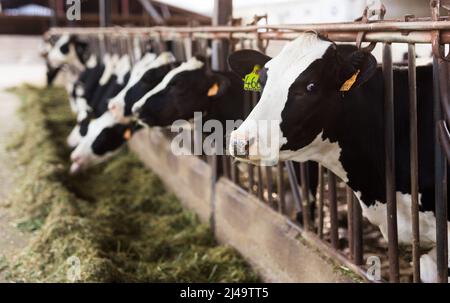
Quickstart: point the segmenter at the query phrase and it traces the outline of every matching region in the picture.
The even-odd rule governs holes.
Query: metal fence
[[[420,242],[418,177],[421,173],[418,169],[417,108],[415,47],[418,43],[431,45],[433,52],[433,90],[434,102],[428,106],[433,107],[435,147],[434,182],[435,188],[437,268],[438,281],[446,283],[448,278],[447,207],[447,160],[450,155],[450,137],[447,126],[450,121],[449,72],[448,63],[450,55],[444,55],[444,45],[450,43],[450,17],[439,15],[440,1],[430,1],[431,18],[417,18],[407,15],[404,20],[382,20],[383,8],[373,14],[379,14],[379,21],[368,21],[373,12],[367,9],[361,21],[348,23],[266,26],[166,27],[136,28],[52,28],[47,35],[76,34],[100,41],[102,51],[109,49],[132,53],[133,44],[139,43],[143,45],[149,41],[156,44],[162,50],[166,48],[164,41],[168,40],[183,42],[184,60],[199,51],[204,52],[209,41],[226,41],[230,49],[255,48],[264,51],[269,42],[275,40],[290,40],[296,38],[299,32],[315,31],[334,41],[356,43],[360,48],[363,42],[370,42],[367,48],[372,49],[375,43],[382,43],[382,67],[384,78],[384,95],[386,175],[386,187],[388,238],[387,244],[381,239],[380,233],[363,218],[359,201],[350,188],[325,168],[319,166],[315,178],[309,163],[295,164],[289,161],[280,163],[274,168],[235,163],[229,156],[209,158],[208,162],[216,168],[221,160],[223,176],[232,180],[235,184],[244,188],[277,211],[291,217],[293,224],[300,225],[309,239],[319,244],[324,251],[369,281],[364,262],[365,256],[374,255],[388,256],[382,276],[392,282],[408,281],[409,277],[415,282],[420,282]],[[411,265],[401,266],[397,230],[397,209],[395,180],[394,95],[395,84],[393,78],[392,43],[408,44],[409,106],[410,133],[411,205],[413,240],[410,247],[412,254]],[[259,94],[247,92],[246,97],[248,112],[255,105]],[[309,190],[316,181],[318,183],[316,196],[309,196]]]

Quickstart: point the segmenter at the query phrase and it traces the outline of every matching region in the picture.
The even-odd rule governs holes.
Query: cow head
[[[227,89],[230,83],[227,78],[217,73],[213,73],[207,70],[203,61],[198,58],[194,57],[168,73],[158,85],[135,103],[132,110],[134,114],[138,116],[138,119],[148,126],[167,126],[180,119],[188,120],[194,116],[194,112],[206,112],[210,106],[211,102],[221,96]]]
[[[84,170],[92,166],[103,162],[115,155],[123,144],[129,140],[133,133],[137,128],[131,124],[121,124],[116,122],[110,112],[106,111],[101,117],[90,121],[87,127],[87,132],[72,153],[71,158],[72,164],[70,168],[70,173],[74,174]]]
[[[288,43],[276,57],[270,58],[255,51],[245,50],[233,53],[229,58],[230,67],[243,78],[254,70],[254,66],[259,66],[259,81],[262,88],[262,95],[257,105],[240,127],[231,134],[229,150],[235,157],[262,165],[272,165],[281,156],[282,160],[290,158],[295,151],[295,156],[304,156],[301,161],[315,160],[313,154],[324,152],[326,137],[331,138],[339,121],[345,95],[350,94],[369,79],[376,70],[376,60],[371,54],[361,51],[350,45],[337,45],[313,33],[305,33]]]
[[[140,99],[145,94],[159,83],[172,67],[172,65],[175,61],[174,56],[168,52],[164,52],[155,59],[155,55],[151,53],[147,53],[141,60],[136,63],[131,72],[130,78],[125,87],[114,97],[109,102],[108,107],[111,112],[118,122],[126,122],[131,114],[131,109],[134,103]]]
[[[88,43],[78,40],[77,36],[71,35],[62,35],[55,44],[48,54],[48,61],[51,67],[56,68],[63,64],[82,64],[84,65],[88,55]]]

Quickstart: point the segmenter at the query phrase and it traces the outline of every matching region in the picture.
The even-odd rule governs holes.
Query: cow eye
[[[315,90],[316,86],[314,83],[309,83],[306,87],[307,91],[309,92],[313,92]]]

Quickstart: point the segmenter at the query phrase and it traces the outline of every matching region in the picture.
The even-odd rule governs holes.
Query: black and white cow
[[[70,135],[76,137],[78,141],[74,150],[71,155],[72,164],[70,170],[72,174],[77,173],[99,163],[103,162],[115,155],[127,140],[130,139],[135,130],[139,129],[136,124],[132,122],[122,123],[117,122],[107,108],[109,100],[125,87],[130,78],[130,67],[129,58],[126,54],[117,63],[108,81],[103,85],[99,86],[98,90],[102,92],[100,98],[93,106],[92,110],[88,116],[78,125],[78,129],[73,131]]]
[[[105,161],[113,156],[118,152],[120,147],[129,139],[134,132],[140,128],[135,122],[130,121],[128,111],[131,112],[131,106],[150,89],[157,85],[172,68],[177,64],[172,54],[168,53],[162,53],[157,57],[151,53],[147,53],[141,60],[137,62],[130,74],[127,78],[128,82],[115,97],[102,103],[102,115],[88,123],[84,123],[80,125],[79,130],[84,132],[80,139],[79,143],[71,155],[72,165],[70,171],[74,173],[84,170],[94,165]],[[113,108],[109,112],[104,105],[113,102],[119,105]],[[118,109],[122,109],[119,113],[120,120],[115,114]],[[122,104],[129,108],[123,112]]]
[[[208,70],[204,61],[196,57],[193,57],[169,72],[157,86],[146,94],[137,102],[133,106],[132,110],[141,122],[149,126],[170,126],[174,121],[182,119],[189,120],[194,117],[194,112],[200,112],[206,115],[204,120],[213,119],[218,120],[224,124],[227,120],[238,120],[244,118],[244,93],[241,88],[241,80],[232,73],[213,72]]]
[[[62,35],[48,53],[48,61],[49,65],[53,68],[57,68],[64,64],[67,64],[74,67],[80,71],[84,70],[85,64],[90,56],[89,48],[87,43],[78,39],[78,37],[74,35]]]
[[[75,174],[92,166],[103,162],[109,159],[118,153],[123,145],[130,139],[133,134],[139,127],[136,123],[132,122],[126,123],[118,123],[110,112],[107,111],[98,118],[91,120],[87,126],[87,131],[85,136],[80,141],[71,154],[71,158],[72,164],[70,168],[70,173]]]
[[[88,61],[85,70],[80,73],[77,80],[71,88],[72,94],[71,92],[73,111],[77,113],[86,109],[88,104],[89,100],[91,100],[99,84],[99,82],[103,75],[105,74],[107,65],[113,65],[110,54],[105,54],[105,55],[102,61],[93,54]]]
[[[146,55],[134,66],[127,84],[115,97],[111,99],[108,106],[116,121],[124,123],[130,120],[132,106],[143,96],[161,82],[168,72],[178,65],[175,61],[175,57],[169,52],[162,52],[155,60],[155,54],[149,53]]]
[[[69,146],[73,147],[77,146],[81,139],[87,134],[88,126],[91,120],[92,119],[97,118],[104,114],[107,110],[108,103],[110,98],[116,96],[119,91],[124,88],[129,78],[131,66],[129,55],[124,55],[119,59],[117,55],[114,55],[110,57],[105,57],[103,72],[95,88],[88,96],[84,95],[76,99],[77,113],[77,124],[72,131],[67,140]]]
[[[379,228],[387,240],[387,222],[385,176],[384,129],[384,102],[383,75],[374,57],[349,45],[337,45],[312,33],[305,33],[288,43],[276,57],[271,58],[251,50],[238,51],[229,57],[229,65],[242,77],[251,72],[255,65],[260,65],[259,79],[263,89],[259,102],[241,126],[231,134],[229,151],[238,158],[258,164],[269,163],[274,160],[274,151],[279,153],[279,159],[299,161],[313,160],[330,169],[352,188],[359,200],[365,217]],[[420,238],[423,245],[434,245],[436,240],[436,228],[434,198],[434,166],[432,108],[432,68],[426,66],[417,68],[420,216]],[[409,149],[408,88],[407,70],[394,70],[396,171],[397,208],[398,214],[398,237],[400,243],[412,243]],[[436,253],[434,249],[420,259],[422,280],[428,282],[436,281]]]

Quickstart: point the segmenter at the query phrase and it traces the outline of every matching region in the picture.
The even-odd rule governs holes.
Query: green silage
[[[37,281],[66,282],[69,269],[68,258],[75,255],[80,261],[82,282],[248,282],[258,281],[256,274],[234,249],[216,243],[208,226],[200,223],[196,215],[184,209],[174,195],[166,191],[163,185],[156,175],[146,169],[134,155],[124,150],[115,159],[74,177],[68,175],[70,149],[65,146],[65,139],[74,123],[64,90],[60,88],[40,89],[29,87],[22,87],[14,90],[24,99],[21,114],[25,123],[23,134],[17,137],[10,146],[18,152],[20,177],[17,190],[12,199],[13,206],[25,218],[19,224],[20,228],[35,233],[35,237],[25,251],[6,269],[11,279],[18,281]]]

